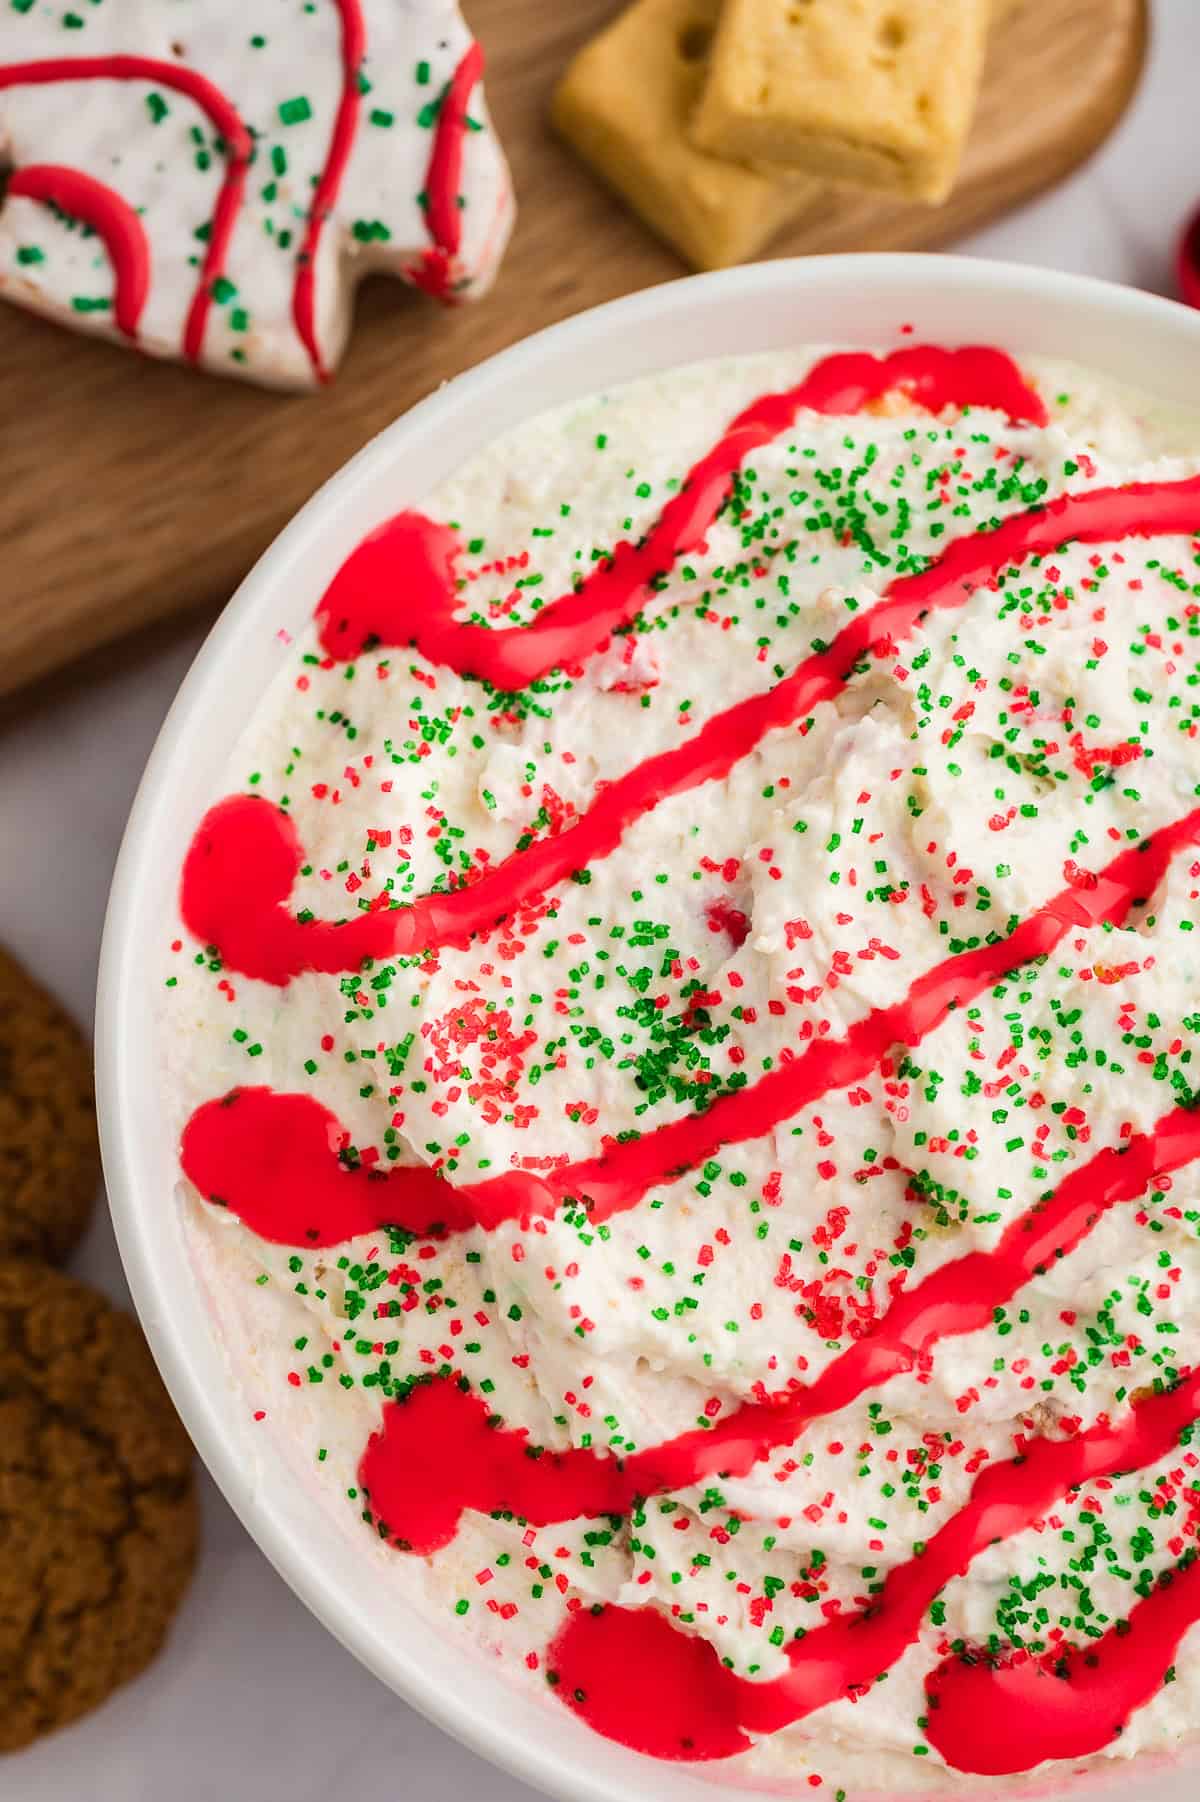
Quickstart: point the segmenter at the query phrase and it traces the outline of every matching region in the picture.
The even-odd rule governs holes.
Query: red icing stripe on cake
[[[25,85],[46,85],[79,80],[149,81],[184,94],[203,110],[224,142],[226,166],[210,228],[201,272],[185,325],[182,354],[191,362],[200,359],[213,287],[224,271],[228,247],[239,210],[253,143],[233,104],[205,77],[185,66],[130,54],[105,56],[43,59],[0,66],[0,90]]]
[[[59,165],[28,165],[13,172],[7,183],[7,194],[52,205],[95,230],[104,243],[114,274],[113,317],[119,331],[136,341],[138,322],[148,293],[151,269],[149,244],[139,216],[116,191],[83,172]]]
[[[481,46],[473,41],[459,62],[439,108],[425,184],[426,224],[433,242],[418,264],[407,272],[410,281],[438,300],[447,301],[453,298],[456,260],[460,249],[462,230],[461,188],[470,95],[483,76],[484,58]]]
[[[293,290],[293,321],[318,378],[324,384],[329,378],[316,335],[315,310],[316,259],[322,231],[336,203],[356,135],[361,103],[360,77],[367,46],[365,22],[359,0],[336,0],[341,38],[342,88],[326,160],[312,198],[304,240],[297,259],[297,270]]]

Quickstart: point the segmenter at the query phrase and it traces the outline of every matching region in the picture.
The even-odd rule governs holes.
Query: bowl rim
[[[485,1679],[496,1706],[482,1715],[469,1713],[460,1694],[440,1687],[418,1650],[400,1654],[400,1633],[384,1633],[353,1613],[342,1590],[302,1556],[294,1526],[275,1508],[241,1460],[226,1402],[237,1393],[237,1377],[229,1368],[223,1392],[200,1379],[195,1315],[164,1304],[190,1276],[180,1234],[148,1169],[137,1124],[145,1093],[144,1047],[150,1038],[144,948],[164,925],[161,914],[144,920],[146,888],[157,844],[172,817],[170,786],[221,685],[223,673],[256,617],[261,630],[275,594],[320,556],[340,511],[403,446],[471,407],[486,414],[493,395],[520,389],[550,356],[586,365],[589,351],[613,337],[636,345],[639,330],[710,307],[726,312],[815,287],[833,298],[840,284],[877,294],[881,320],[892,317],[890,291],[949,291],[963,298],[1021,296],[1055,312],[1102,316],[1109,328],[1190,338],[1200,354],[1200,316],[1172,301],[1088,277],[979,258],[886,253],[783,259],[660,284],[583,312],[519,341],[444,385],[377,434],[314,494],[255,563],[210,631],[176,694],[146,765],[122,839],[103,928],[96,1017],[96,1085],[104,1168],[117,1241],[132,1294],[161,1374],[201,1457],[246,1529],[299,1598],[362,1663],[426,1717],[481,1756],[544,1792],[577,1802],[628,1802],[637,1795],[664,1801],[735,1793],[694,1775],[700,1767],[665,1767],[587,1734],[569,1751],[553,1733],[521,1734],[516,1695],[496,1676]],[[691,359],[659,357],[634,375]],[[576,384],[579,396],[613,384]]]

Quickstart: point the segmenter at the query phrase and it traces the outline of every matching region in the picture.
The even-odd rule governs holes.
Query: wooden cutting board
[[[552,85],[571,54],[618,10],[611,0],[469,0],[465,10],[488,55],[488,97],[511,160],[521,211],[517,232],[495,292],[481,303],[445,315],[393,282],[374,282],[360,292],[355,337],[337,383],[314,397],[281,397],[167,364],[151,363],[0,305],[0,696],[121,635],[166,617],[221,606],[259,553],[303,501],[369,437],[441,382],[532,331],[598,302],[682,274],[682,266],[549,134],[545,114]],[[950,240],[1061,178],[1097,147],[1122,115],[1137,84],[1146,45],[1146,0],[1023,0],[993,40],[983,100],[961,185],[946,207],[934,211],[848,193],[795,226],[773,248],[778,254],[925,247]]]

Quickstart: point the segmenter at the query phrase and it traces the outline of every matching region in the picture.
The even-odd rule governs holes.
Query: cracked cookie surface
[[[63,1008],[14,958],[0,947],[0,1252],[57,1262],[66,1257],[87,1225],[100,1175],[90,1045]]]
[[[135,1321],[79,1282],[34,1263],[12,1260],[0,1269],[0,1753],[12,1752],[89,1711],[144,1668],[159,1650],[191,1574],[198,1538],[191,1449]]]

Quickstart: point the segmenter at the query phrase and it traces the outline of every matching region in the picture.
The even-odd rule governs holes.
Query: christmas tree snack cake
[[[514,213],[508,171],[483,99],[481,53],[452,0],[167,0],[106,0],[65,9],[49,0],[13,0],[0,19],[0,160],[11,169],[0,206],[0,293],[18,304],[142,350],[275,386],[303,388],[327,379],[337,367],[350,331],[354,287],[365,274],[381,270],[451,303],[486,291],[503,253]]]
[[[233,1375],[220,1403],[279,1462],[312,1535],[358,1558],[373,1631],[441,1635],[504,1681],[646,1756],[727,1763],[726,1782],[769,1794],[995,1796],[999,1777],[1058,1791],[1080,1766],[1150,1758],[1185,1744],[1200,1719],[1200,423],[1081,367],[904,337],[891,353],[803,345],[671,369],[526,421],[400,512],[382,498],[359,543],[291,603],[274,670],[188,830],[152,976],[161,1004],[162,1101],[179,1153],[171,1192],[195,1281]]]

